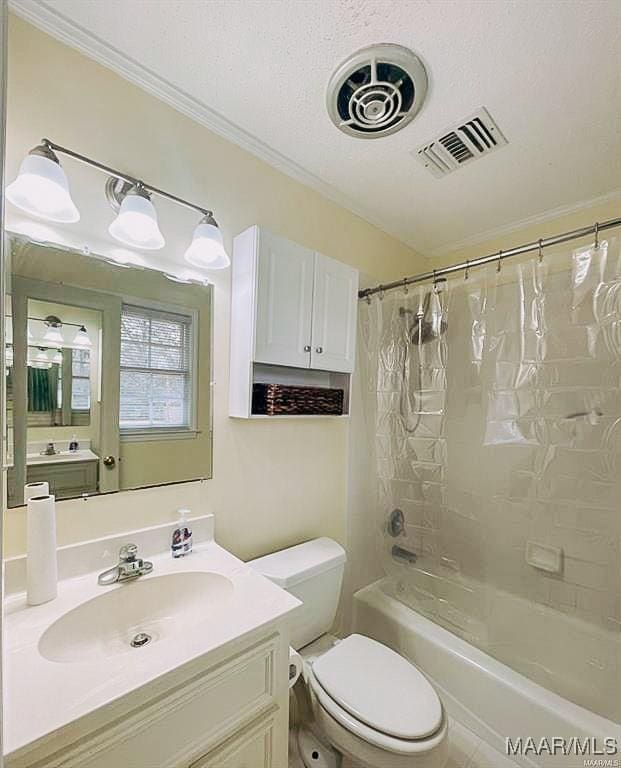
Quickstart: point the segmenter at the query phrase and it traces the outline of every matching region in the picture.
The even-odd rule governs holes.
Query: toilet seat
[[[343,727],[369,744],[397,754],[410,755],[430,750],[445,737],[446,720],[441,703],[434,689],[414,665],[384,645],[361,635],[351,635],[320,656],[308,669],[308,682],[320,706]]]

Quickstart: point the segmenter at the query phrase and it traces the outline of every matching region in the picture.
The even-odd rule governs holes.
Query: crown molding
[[[427,257],[432,260],[444,257],[459,250],[487,242],[530,226],[535,226],[563,216],[572,214],[582,210],[617,201],[621,202],[621,187],[605,195],[588,199],[569,205],[557,207],[503,226],[485,231],[469,238],[440,246],[428,252]]]
[[[394,234],[387,231],[371,212],[356,203],[338,189],[263,142],[199,100],[143,65],[124,52],[110,45],[83,27],[68,18],[42,0],[9,0],[9,7],[12,12],[51,36],[109,69],[208,129],[254,155],[272,167],[310,188],[411,248],[413,246]]]

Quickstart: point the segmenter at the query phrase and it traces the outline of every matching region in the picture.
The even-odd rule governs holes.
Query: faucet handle
[[[127,544],[122,546],[119,551],[119,557],[120,561],[124,562],[128,562],[136,559],[138,551],[138,546],[132,543]]]

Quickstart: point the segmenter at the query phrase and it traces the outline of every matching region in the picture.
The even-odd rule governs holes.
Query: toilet
[[[304,674],[316,723],[324,738],[338,751],[365,768],[443,768],[448,758],[448,719],[438,695],[426,678],[413,664],[392,649],[366,636],[354,634],[340,640],[327,634],[335,620],[347,554],[336,541],[323,537],[250,561],[252,567],[302,601],[304,605],[292,616],[291,643],[304,659]]]

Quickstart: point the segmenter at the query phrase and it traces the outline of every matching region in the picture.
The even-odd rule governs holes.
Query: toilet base
[[[431,750],[408,755],[393,753],[379,748],[362,740],[339,724],[332,716],[322,708],[315,696],[311,694],[315,721],[319,730],[332,745],[342,754],[350,758],[361,768],[444,768],[448,760],[448,728],[446,722],[443,726],[443,733],[439,743]]]
[[[297,745],[298,753],[301,758],[305,768],[341,768],[341,756],[331,747],[323,742],[309,729],[301,727],[297,733]]]

